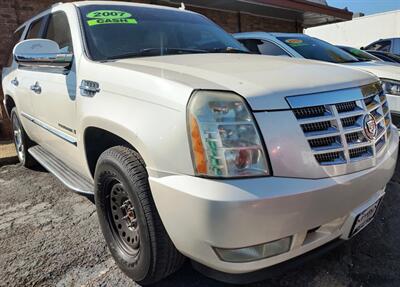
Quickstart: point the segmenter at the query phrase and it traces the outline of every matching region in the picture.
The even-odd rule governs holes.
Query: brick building
[[[179,6],[181,2],[185,3],[186,9],[195,11],[203,14],[210,18],[229,32],[251,31],[258,30],[281,32],[302,32],[303,28],[334,22],[349,20],[352,18],[352,13],[348,11],[327,6],[325,1],[321,0],[314,0],[310,1],[302,0],[253,0],[249,1],[239,0],[144,0],[133,1],[138,2],[172,6]],[[7,60],[11,50],[12,35],[14,30],[25,21],[40,11],[45,9],[57,1],[45,0],[0,0],[0,36],[1,40],[0,53],[0,71]],[[0,116],[0,140],[10,138],[10,123],[6,118],[2,103],[1,103]],[[2,92],[0,87],[0,101],[2,102],[3,98]]]

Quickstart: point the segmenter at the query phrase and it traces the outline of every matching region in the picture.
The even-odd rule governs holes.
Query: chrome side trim
[[[99,83],[97,82],[86,80],[82,80],[80,87],[81,95],[87,97],[93,97],[95,94],[100,92],[100,90]]]
[[[21,112],[21,115],[33,123],[34,123],[39,126],[58,137],[76,146],[77,146],[77,139],[61,131],[56,129],[37,119],[23,112]]]

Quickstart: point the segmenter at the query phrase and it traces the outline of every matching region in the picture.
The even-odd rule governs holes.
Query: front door
[[[32,72],[29,79],[30,83],[33,108],[33,117],[37,124],[40,130],[39,144],[59,158],[71,166],[75,166],[78,153],[77,147],[76,122],[76,67],[74,61],[70,69],[56,68],[41,68]],[[73,53],[73,45],[67,16],[64,12],[59,11],[50,15],[45,26],[42,39],[43,38],[55,41],[59,46],[62,52]]]

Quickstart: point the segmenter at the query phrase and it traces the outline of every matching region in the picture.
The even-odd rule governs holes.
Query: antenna
[[[181,3],[181,7],[180,5],[179,9],[183,10],[187,9],[185,7],[185,5],[182,1]]]

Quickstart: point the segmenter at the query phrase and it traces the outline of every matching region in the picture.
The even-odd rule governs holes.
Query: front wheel
[[[114,259],[123,272],[140,284],[147,285],[158,281],[179,269],[185,259],[175,248],[162,223],[153,200],[144,163],[139,154],[129,148],[118,146],[105,151],[100,157],[96,166],[95,179],[95,199],[100,225],[107,244]]]
[[[30,139],[22,126],[20,121],[18,117],[16,108],[13,108],[11,112],[11,118],[13,133],[13,137],[16,150],[18,158],[22,166],[29,168],[35,166],[37,163],[35,159],[29,154],[28,149],[35,144],[30,140]]]

